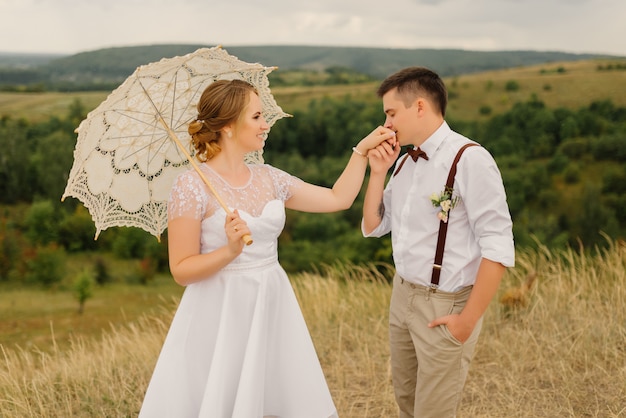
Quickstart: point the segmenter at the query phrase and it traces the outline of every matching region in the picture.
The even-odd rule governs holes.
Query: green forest
[[[513,105],[511,110],[481,122],[448,121],[454,129],[481,142],[495,157],[501,169],[514,222],[515,241],[518,247],[533,246],[539,242],[552,248],[583,245],[586,249],[606,245],[606,236],[616,239],[626,236],[626,108],[614,106],[610,101],[595,102],[576,111],[561,108],[550,109],[537,99]],[[109,252],[121,258],[136,258],[144,261],[132,280],[144,282],[156,271],[166,269],[166,235],[160,243],[143,231],[132,228],[114,228],[103,232],[98,240],[94,241],[95,230],[89,214],[77,200],[60,201],[71,165],[76,138],[74,129],[86,113],[80,102],[75,102],[65,116],[38,123],[4,117],[0,121],[2,156],[0,160],[0,280],[55,282],[55,263],[74,252],[91,251]],[[281,120],[273,126],[264,154],[265,161],[313,183],[332,186],[347,161],[352,145],[375,127],[379,120],[380,105],[346,98],[313,100],[305,110],[294,112],[294,117]],[[391,252],[389,239],[364,239],[359,232],[362,195],[349,211],[333,214],[289,213],[286,229],[280,239],[280,257],[286,269],[293,272],[311,269],[316,265],[347,261],[355,263],[389,262]]]

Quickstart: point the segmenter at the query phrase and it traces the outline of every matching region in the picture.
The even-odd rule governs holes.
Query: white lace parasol
[[[132,226],[142,228],[158,238],[167,226],[167,202],[174,179],[181,171],[197,167],[192,154],[187,126],[197,115],[197,102],[204,89],[214,81],[222,79],[242,79],[254,85],[258,91],[263,107],[263,115],[271,127],[278,119],[286,116],[271,94],[267,75],[276,67],[266,67],[260,64],[243,62],[219,47],[201,49],[186,55],[167,59],[141,66],[103,101],[96,109],[89,113],[76,130],[78,135],[73,164],[62,200],[69,196],[78,198],[90,212],[96,227],[96,239],[101,231],[113,226]],[[262,153],[258,152],[246,155],[246,162],[263,163]]]

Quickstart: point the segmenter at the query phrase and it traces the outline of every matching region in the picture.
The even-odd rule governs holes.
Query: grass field
[[[626,292],[626,245],[620,241],[594,257],[572,250],[555,253],[545,248],[517,253],[517,268],[508,270],[497,297],[489,307],[464,394],[459,417],[600,417],[605,418],[626,417]],[[106,304],[113,310],[126,312],[122,321],[112,319],[112,324],[94,323],[91,330],[75,330],[67,338],[58,336],[76,314],[71,308],[71,296],[58,295],[48,302],[49,293],[0,291],[0,331],[0,417],[135,417],[181,291],[161,277],[147,294],[138,286],[98,291],[93,301],[88,302],[83,321],[87,322]],[[369,268],[353,266],[335,266],[314,274],[295,275],[292,279],[340,416],[346,418],[376,418],[397,416],[390,380],[387,340],[387,307],[391,289],[384,276]],[[6,344],[6,324],[14,321],[13,312],[19,311],[23,315],[43,309],[39,305],[49,305],[48,319],[54,326],[56,338],[44,338],[36,345]],[[143,313],[129,309],[131,304],[141,304],[148,300]],[[33,305],[16,308],[32,298],[39,302]],[[49,326],[42,334],[51,334]]]
[[[86,110],[92,110],[102,101],[107,98],[108,92],[87,92],[65,93],[57,92],[35,93],[24,93],[0,92],[0,115],[6,115],[16,119],[23,118],[30,121],[39,122],[47,120],[52,116],[61,117],[65,117],[72,103],[76,100],[80,100]]]
[[[517,102],[526,101],[535,96],[549,107],[565,107],[575,110],[594,101],[610,99],[616,106],[626,106],[626,70],[598,71],[599,66],[605,67],[620,61],[612,60],[591,60],[587,61],[555,63],[466,75],[445,80],[451,96],[447,115],[456,120],[480,120],[508,110]],[[4,115],[31,120],[44,120],[52,116],[64,116],[69,106],[75,99],[79,99],[88,111],[93,109],[106,98],[109,92],[43,93],[16,93],[0,92],[0,116]],[[375,92],[378,82],[352,85],[292,87],[275,87],[272,91],[278,102],[287,113],[306,108],[311,99],[325,97],[342,97],[349,95],[355,100],[378,101]],[[506,84],[513,80],[519,85],[516,91],[507,90]],[[491,113],[482,113],[480,109],[486,106],[491,109]]]
[[[93,297],[86,302],[84,315],[78,314],[78,303],[69,290],[46,291],[34,291],[28,288],[16,289],[2,289],[0,300],[0,341],[5,347],[18,346],[27,349],[38,347],[43,350],[54,346],[65,349],[69,347],[74,336],[99,337],[103,330],[107,330],[111,327],[118,327],[133,321],[142,315],[154,313],[156,307],[171,302],[172,298],[177,298],[182,291],[169,276],[162,276],[148,286],[117,284],[107,285],[96,289]]]
[[[481,106],[489,106],[495,114],[508,110],[515,103],[529,100],[534,96],[543,102],[550,108],[562,107],[575,110],[588,105],[594,101],[610,99],[616,106],[626,107],[626,70],[599,71],[598,66],[606,67],[612,62],[599,60],[564,63],[557,63],[497,71],[463,76],[447,81],[449,90],[456,93],[457,97],[450,101],[449,112],[452,118],[463,120],[470,120],[489,117],[491,115],[481,115],[480,110]],[[520,88],[515,91],[507,91],[506,85],[510,81],[515,81]]]

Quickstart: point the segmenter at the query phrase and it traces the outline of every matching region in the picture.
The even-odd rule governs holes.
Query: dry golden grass
[[[292,281],[315,344],[331,390],[340,417],[392,417],[396,410],[392,389],[387,342],[387,309],[391,288],[384,276],[390,277],[391,273],[384,275],[371,268],[353,266],[328,268],[320,274],[301,274]]]
[[[494,115],[508,111],[515,103],[527,101],[534,97],[541,101],[549,108],[557,108],[561,107],[574,110],[587,106],[594,101],[611,100],[615,106],[626,107],[626,97],[623,93],[626,88],[626,70],[598,71],[599,66],[605,68],[609,65],[619,63],[622,67],[626,64],[625,60],[613,60],[599,59],[573,62],[559,62],[465,75],[444,80],[451,94],[451,98],[448,108],[448,115],[455,120],[486,120]],[[506,84],[510,81],[515,81],[520,88],[515,91],[507,91]],[[492,109],[491,114],[481,114],[480,110],[484,105]]]
[[[324,98],[339,99],[349,96],[352,100],[368,102],[379,101],[375,93],[378,83],[376,82],[347,85],[331,85],[283,87],[272,88],[272,92],[278,104],[287,112],[293,112],[298,110],[305,111],[312,100],[319,100]],[[382,103],[381,105],[381,116],[382,114]]]
[[[517,268],[507,271],[497,299],[490,305],[467,383],[459,416],[466,417],[626,417],[626,245],[620,241],[593,257],[573,250],[555,253],[545,248],[518,252]],[[124,326],[113,326],[102,337],[74,338],[71,346],[26,350],[2,345],[0,355],[0,417],[69,417],[136,416],[176,302],[161,302],[162,313],[154,312]],[[387,309],[391,288],[385,279],[391,272],[378,273],[373,267],[333,266],[314,274],[300,274],[291,279],[300,302],[341,417],[375,418],[396,416],[389,371],[387,339]],[[500,298],[513,289],[524,286],[535,272],[536,278],[526,294],[527,304],[501,304]]]
[[[43,122],[53,116],[64,117],[68,114],[70,106],[75,100],[79,100],[86,111],[94,110],[107,97],[110,92],[101,92],[54,92],[32,93],[0,92],[0,117],[6,115],[16,119],[23,118],[31,122]],[[292,87],[281,87],[273,88],[272,91],[277,101],[286,112],[293,112],[297,110],[305,110],[311,100],[315,99],[319,100],[325,97],[336,98],[342,98],[349,95],[354,100],[372,101],[377,100],[375,92],[378,83],[365,83],[353,85]]]
[[[518,286],[525,286],[528,273],[537,273],[535,285],[531,288],[528,307],[522,308],[496,303],[492,304],[487,314],[482,336],[468,380],[463,401],[463,416],[476,417],[626,417],[626,273],[626,245],[622,242],[594,257],[585,256],[572,250],[552,254],[547,248],[518,254],[517,268],[510,271],[501,290],[502,294]]]
[[[94,109],[101,102],[106,98],[109,92],[74,92],[70,93],[62,92],[30,93],[0,92],[0,115],[8,115],[16,119],[23,118],[31,122],[42,122],[47,120],[51,117],[66,117],[72,104],[75,100],[79,100],[87,111]]]
[[[130,324],[122,330],[113,329],[98,340],[85,341],[77,338],[68,350],[53,350],[50,354],[33,350],[29,351],[2,349],[2,365],[0,369],[0,417],[111,417],[136,416],[141,404],[141,395],[147,386],[151,371],[151,359],[156,358],[166,324],[155,318],[143,320]]]

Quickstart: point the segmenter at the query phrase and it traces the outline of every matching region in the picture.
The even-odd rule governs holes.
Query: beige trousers
[[[482,317],[469,339],[465,343],[461,343],[452,336],[445,325],[434,328],[428,328],[428,323],[438,317],[461,312],[473,287],[467,287],[456,293],[432,292],[426,287],[409,283],[396,274],[394,278],[390,309],[389,327],[392,376],[394,391],[401,418],[442,418],[455,417],[474,350],[482,324]]]

